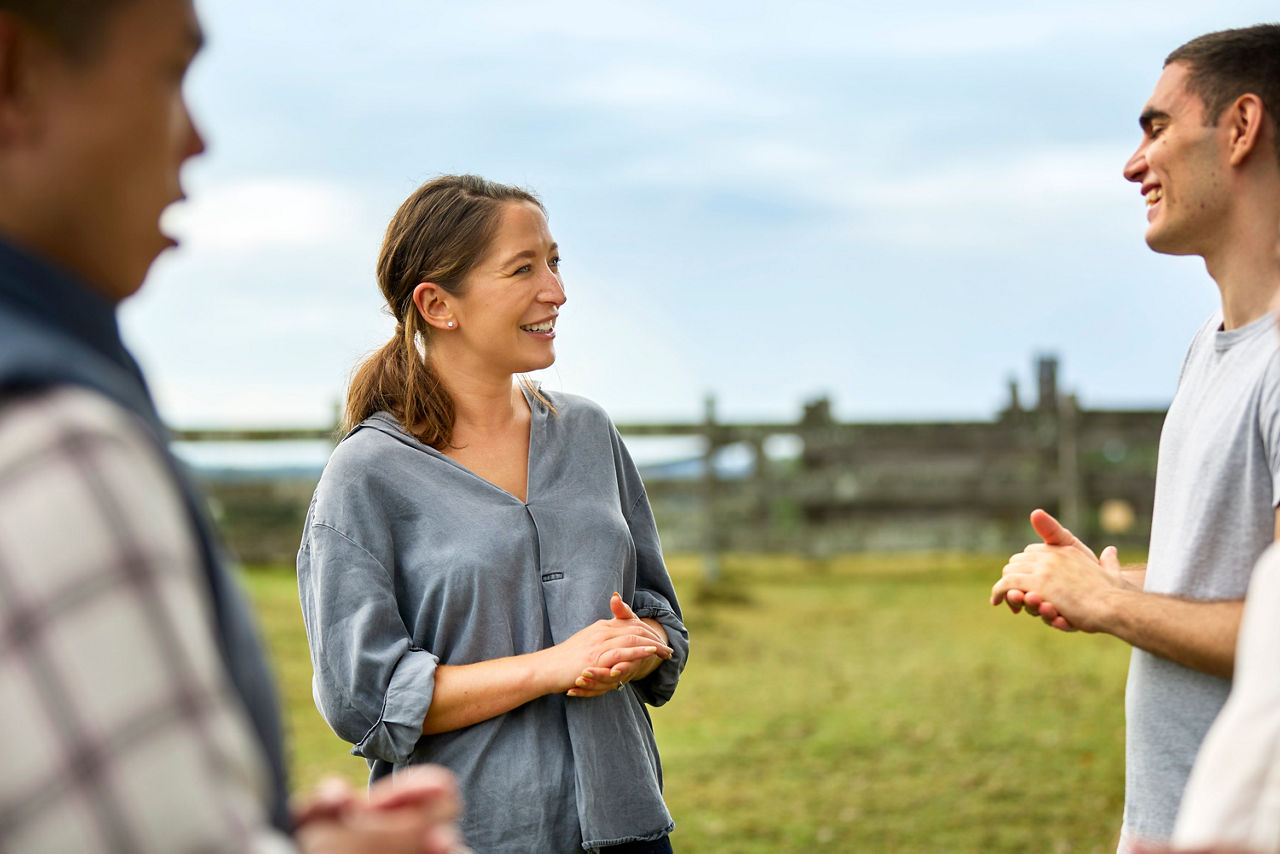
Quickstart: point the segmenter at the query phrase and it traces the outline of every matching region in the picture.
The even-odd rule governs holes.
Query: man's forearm
[[[1230,679],[1234,665],[1235,649],[1243,608],[1243,600],[1215,601],[1199,601],[1132,590],[1116,591],[1115,605],[1107,622],[1106,631],[1138,648],[1198,671]]]
[[[1145,589],[1145,579],[1147,566],[1144,562],[1143,564],[1125,564],[1121,571],[1121,575],[1125,582],[1140,590]]]

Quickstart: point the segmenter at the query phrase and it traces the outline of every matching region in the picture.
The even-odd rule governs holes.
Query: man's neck
[[[1231,223],[1224,225],[1223,231],[1227,236],[1218,248],[1204,256],[1207,270],[1219,287],[1225,329],[1235,329],[1246,325],[1261,317],[1269,311],[1280,288],[1280,259],[1277,255],[1277,236],[1280,232],[1280,204],[1247,206]]]

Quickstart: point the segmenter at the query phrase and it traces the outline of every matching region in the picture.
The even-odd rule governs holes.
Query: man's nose
[[[1133,182],[1141,182],[1147,170],[1147,166],[1143,147],[1139,146],[1124,165],[1123,174],[1126,179]]]

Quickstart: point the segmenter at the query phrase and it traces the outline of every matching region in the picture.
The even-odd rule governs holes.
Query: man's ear
[[[1267,121],[1266,109],[1260,97],[1250,93],[1238,97],[1225,111],[1219,122],[1228,123],[1229,162],[1231,166],[1239,166],[1261,145]]]
[[[439,329],[452,329],[456,327],[456,320],[450,302],[450,294],[437,284],[430,282],[418,283],[413,292],[413,302],[420,315],[427,324]]]
[[[41,74],[41,65],[53,59],[57,49],[14,14],[0,11],[0,147],[10,147],[21,140],[30,138],[38,129],[37,99]]]

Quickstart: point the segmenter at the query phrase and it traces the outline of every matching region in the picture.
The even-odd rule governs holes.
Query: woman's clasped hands
[[[552,648],[557,658],[557,669],[567,681],[567,696],[585,698],[602,696],[630,681],[647,676],[675,652],[668,644],[665,632],[658,621],[638,618],[617,592],[610,599],[611,619],[598,620]]]

